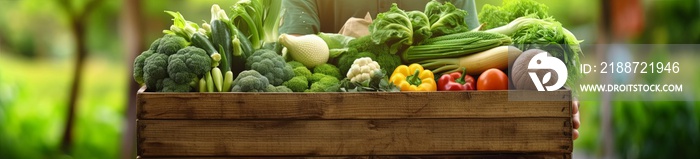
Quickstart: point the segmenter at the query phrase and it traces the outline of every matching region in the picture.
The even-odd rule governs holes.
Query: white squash
[[[279,38],[279,42],[286,47],[289,55],[291,55],[292,59],[301,63],[308,68],[313,68],[318,65],[323,64],[327,62],[329,58],[329,49],[326,43],[323,39],[318,36],[314,34],[305,35],[301,36],[295,36],[286,34],[282,34]]]

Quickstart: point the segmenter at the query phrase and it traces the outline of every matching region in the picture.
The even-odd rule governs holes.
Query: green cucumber
[[[233,39],[228,42],[233,46],[233,54],[229,61],[232,67],[231,71],[232,71],[234,75],[238,75],[240,73],[245,70],[245,64],[247,59],[254,51],[252,46],[250,42],[240,30],[233,25],[229,25],[232,33],[235,32],[235,35],[232,35],[231,39]]]
[[[244,57],[248,57],[254,53],[254,51],[255,51],[251,42],[244,33],[242,33],[239,29],[235,28],[235,29],[237,33],[237,37],[239,40],[241,45],[240,45],[243,52]]]
[[[231,42],[231,31],[226,23],[220,20],[213,20],[210,22],[211,30],[211,41],[215,48],[219,48],[223,58],[219,67],[223,73],[231,70],[229,60],[233,59],[232,50],[233,50]]]
[[[192,45],[205,50],[209,54],[212,59],[212,66],[214,66],[218,65],[219,61],[221,60],[221,56],[217,50],[208,39],[206,36],[198,32],[197,32],[192,35],[191,39]]]

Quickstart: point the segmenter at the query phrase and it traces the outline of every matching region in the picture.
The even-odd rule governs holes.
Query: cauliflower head
[[[370,58],[366,57],[362,57],[364,58],[359,58],[354,61],[349,70],[347,74],[347,78],[352,82],[356,82],[360,83],[367,82],[374,76],[374,72],[381,69],[378,63]]]

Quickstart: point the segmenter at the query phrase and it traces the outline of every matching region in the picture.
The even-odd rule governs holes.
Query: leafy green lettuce
[[[537,49],[541,49],[560,59],[566,64],[568,71],[567,85],[571,86],[577,80],[582,77],[580,71],[580,61],[579,57],[583,54],[579,44],[583,41],[578,40],[575,36],[560,23],[550,16],[547,11],[548,7],[532,0],[504,0],[503,5],[499,7],[490,5],[485,5],[479,14],[479,18],[484,26],[487,32],[501,33],[511,37],[515,46],[522,50]]]
[[[371,23],[369,27],[371,39],[375,44],[380,44],[384,43],[390,45],[390,52],[394,54],[396,53],[405,46],[409,46],[413,44],[413,27],[410,19],[405,11],[398,8],[397,4],[394,3],[389,11],[383,13],[379,13],[376,19]]]
[[[463,10],[457,8],[452,4],[448,2],[443,4],[434,0],[426,4],[424,13],[426,14],[429,19],[430,24],[430,29],[434,36],[438,36],[462,32],[469,31],[465,19],[467,12]]]
[[[546,5],[536,2],[532,0],[504,0],[501,6],[495,6],[488,4],[484,5],[479,13],[478,17],[480,21],[483,25],[483,29],[489,29],[494,28],[505,25],[519,17],[528,16],[534,18],[540,19],[544,19],[550,17],[547,10],[549,9]]]
[[[418,44],[424,40],[429,38],[433,35],[430,28],[430,23],[428,18],[427,15],[420,11],[409,11],[411,12],[407,12],[407,14],[411,21],[413,32],[413,44]]]
[[[327,33],[319,32],[317,35],[325,41],[329,49],[331,58],[335,58],[344,53],[348,51],[348,44],[349,44],[351,40],[355,39],[354,37],[346,36],[341,34],[331,33]]]

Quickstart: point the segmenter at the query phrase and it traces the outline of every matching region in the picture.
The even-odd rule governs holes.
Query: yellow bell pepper
[[[397,86],[401,91],[436,91],[437,89],[436,83],[433,72],[429,70],[425,70],[421,65],[417,64],[412,64],[408,66],[404,65],[401,65],[396,68],[392,74],[390,78],[390,82]]]

